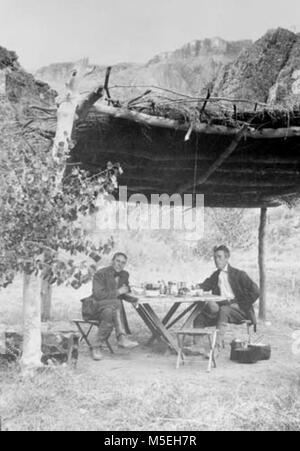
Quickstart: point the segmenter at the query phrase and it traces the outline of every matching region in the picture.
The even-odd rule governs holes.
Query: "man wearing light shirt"
[[[229,269],[229,265],[227,264],[225,268],[220,272],[219,277],[218,285],[220,290],[220,293],[221,297],[229,301],[235,300],[235,296],[232,290],[229,280],[228,275]]]
[[[256,319],[253,306],[259,297],[260,293],[259,288],[245,272],[231,267],[229,263],[230,255],[229,249],[225,246],[221,246],[214,249],[214,258],[217,271],[200,285],[200,288],[206,292],[212,292],[212,294],[221,296],[225,302],[217,303],[209,303],[205,309],[196,319],[194,325],[195,328],[211,327],[216,325],[219,332],[219,344],[223,340],[227,324],[240,324],[247,320],[251,320],[256,327]]]

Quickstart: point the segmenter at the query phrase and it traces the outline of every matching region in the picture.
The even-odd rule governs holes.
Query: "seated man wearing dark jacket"
[[[132,341],[127,338],[122,320],[122,300],[126,300],[130,302],[135,302],[138,300],[130,296],[129,273],[124,270],[128,259],[126,255],[122,253],[117,253],[114,257],[111,266],[99,270],[95,275],[93,281],[93,293],[91,297],[83,301],[82,313],[85,320],[94,320],[99,322],[98,336],[97,341],[92,353],[94,360],[100,360],[103,358],[101,351],[114,328],[115,329],[119,347],[130,348],[136,347],[138,343]]]
[[[223,341],[227,323],[240,324],[246,320],[251,320],[256,327],[256,319],[253,306],[259,297],[260,293],[259,288],[250,278],[245,272],[234,268],[229,265],[230,253],[229,249],[225,246],[221,246],[214,249],[214,258],[217,270],[214,274],[200,285],[200,288],[206,292],[211,292],[215,295],[219,295],[224,298],[224,302],[220,303],[209,303],[205,309],[196,319],[194,325],[197,328],[209,327],[216,325],[219,332],[219,344]]]

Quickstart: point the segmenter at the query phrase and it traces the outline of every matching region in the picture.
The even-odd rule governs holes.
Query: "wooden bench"
[[[90,320],[88,321],[80,319],[74,319],[76,320],[72,320],[72,321],[76,326],[81,336],[79,342],[85,341],[91,351],[92,351],[93,347],[90,341],[89,340],[89,336],[92,331],[93,327],[99,327],[99,322]],[[110,344],[108,339],[107,338],[106,343],[107,347],[109,350],[111,354],[115,354]],[[85,326],[87,326],[87,328],[85,331]]]
[[[246,320],[244,324],[246,324],[248,336],[249,345],[251,342],[251,327],[253,327],[254,331],[254,333],[257,333],[257,325],[255,324],[250,320]]]
[[[206,329],[182,329],[176,333],[177,337],[179,350],[178,352],[177,363],[176,368],[179,369],[181,363],[184,364],[185,362],[184,358],[185,358],[183,349],[184,345],[184,341],[187,336],[193,337],[207,337],[209,345],[210,350],[209,355],[209,361],[207,371],[210,374],[213,364],[215,368],[217,367],[215,355],[215,351],[217,342],[218,331],[216,329],[212,330]]]

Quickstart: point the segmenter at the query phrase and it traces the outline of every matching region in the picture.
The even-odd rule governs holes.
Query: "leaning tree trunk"
[[[22,354],[21,364],[24,370],[28,370],[40,367],[41,365],[41,357],[42,353],[41,348],[41,318],[40,299],[39,292],[37,288],[38,284],[38,279],[34,276],[24,272],[23,287],[23,356]]]
[[[103,93],[103,86],[99,87],[89,94],[82,100],[79,92],[79,81],[90,73],[87,66],[88,60],[83,60],[79,64],[77,68],[72,72],[70,80],[67,84],[67,91],[66,95],[57,99],[58,108],[57,111],[57,124],[55,137],[52,151],[53,159],[59,162],[61,161],[65,163],[69,154],[72,141],[72,134],[75,122],[85,117],[94,103],[102,97]],[[34,277],[24,273],[23,310],[23,337],[24,337],[22,363],[24,369],[33,369],[41,366],[41,337],[42,333],[41,326],[41,300],[40,291],[33,283]],[[64,168],[57,174],[56,187],[59,188],[63,180]],[[47,290],[49,296],[48,286]]]

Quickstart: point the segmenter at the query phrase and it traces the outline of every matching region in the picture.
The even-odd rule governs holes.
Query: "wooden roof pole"
[[[259,235],[259,264],[260,286],[260,292],[259,317],[261,320],[266,321],[267,315],[267,308],[266,277],[266,241],[267,235],[266,237],[267,223],[267,208],[261,208],[260,218]]]
[[[237,148],[240,142],[244,136],[245,131],[248,126],[244,124],[243,126],[233,139],[231,143],[228,147],[220,156],[211,166],[205,174],[198,178],[196,182],[196,186],[203,185],[216,170],[226,161]],[[181,194],[193,188],[193,185],[187,184],[179,188],[179,193]]]
[[[95,112],[113,117],[117,119],[123,119],[147,126],[160,128],[173,129],[179,131],[189,131],[191,124],[189,123],[183,123],[177,120],[141,113],[126,108],[109,106],[99,102],[95,106]],[[291,137],[300,137],[300,127],[296,126],[275,129],[267,128],[258,130],[248,125],[248,129],[245,133],[245,137],[256,139],[279,139]],[[193,131],[197,133],[228,136],[236,136],[238,133],[238,129],[234,127],[230,127],[223,125],[209,125],[206,123],[194,124],[193,125]]]

